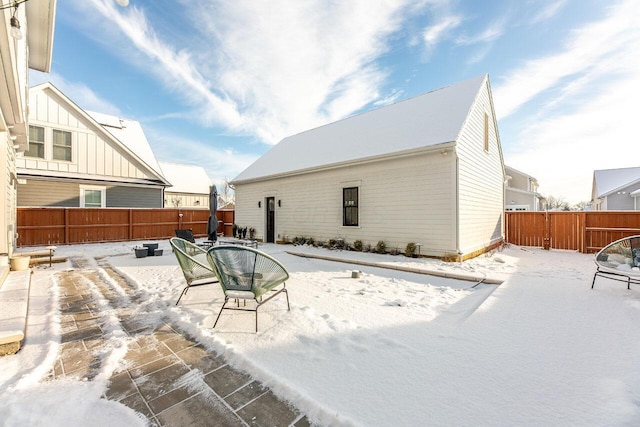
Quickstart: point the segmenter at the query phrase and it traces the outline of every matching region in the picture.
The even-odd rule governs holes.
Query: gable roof
[[[594,178],[593,182],[595,193],[597,198],[606,196],[621,188],[632,184],[640,179],[640,167],[632,167],[630,168],[625,168],[601,170],[594,171]]]
[[[100,113],[89,111],[85,112],[112,135],[116,138],[138,157],[157,172],[161,172],[162,170],[151,148],[142,128],[140,123],[136,121]]]
[[[46,82],[29,88],[31,93],[48,90],[55,94],[61,102],[64,102],[67,107],[90,124],[107,139],[115,145],[120,147],[127,153],[137,160],[142,168],[145,169],[152,175],[162,184],[167,185],[171,185],[162,174],[158,163],[139,122],[105,114],[85,111],[76,104],[50,82]]]
[[[473,104],[480,90],[487,80],[487,75],[483,75],[402,101],[360,114],[285,138],[237,176],[233,183],[338,165],[360,160],[372,159],[449,143],[455,143]]]
[[[167,192],[203,194],[208,195],[210,190],[212,183],[205,171],[201,166],[171,163],[159,161],[164,177],[168,179],[172,186],[166,189]]]

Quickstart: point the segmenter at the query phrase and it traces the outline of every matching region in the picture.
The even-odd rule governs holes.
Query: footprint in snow
[[[387,306],[402,307],[406,306],[406,302],[401,300],[394,300],[392,301],[388,301],[383,304],[383,306]]]

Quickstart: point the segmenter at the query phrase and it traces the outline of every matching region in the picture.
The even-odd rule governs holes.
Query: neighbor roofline
[[[388,160],[402,158],[422,154],[452,149],[456,147],[456,140],[443,143],[421,147],[414,149],[391,153],[388,153],[376,156],[360,158],[336,163],[328,164],[290,171],[257,177],[230,181],[229,184],[234,186],[240,184],[248,184],[268,180],[284,178],[312,173],[337,169],[349,166],[360,165]]]
[[[50,82],[45,82],[30,88],[30,91],[41,91],[43,92],[48,89],[74,109],[79,114],[97,129],[106,137],[113,142],[119,145],[126,152],[131,155],[141,163],[151,174],[156,176],[158,180],[162,182],[167,186],[172,184],[163,176],[161,171],[158,171],[146,162],[136,153],[127,146],[127,145],[112,134],[101,124],[88,113],[62,92]],[[107,116],[111,116],[120,119],[120,117],[109,115],[110,114],[98,113]],[[135,120],[125,119],[132,122]]]
[[[640,178],[634,180],[619,186],[607,192],[597,196],[600,198],[603,197],[607,197],[610,195],[615,193],[620,190],[630,186],[633,185],[640,183]]]

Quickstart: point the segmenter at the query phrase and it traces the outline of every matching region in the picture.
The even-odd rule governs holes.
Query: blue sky
[[[590,200],[593,170],[640,166],[640,144],[635,124],[639,120],[640,78],[640,0],[502,0],[488,1],[466,0],[266,0],[130,0],[128,7],[120,7],[112,0],[58,0],[52,73],[30,72],[31,85],[49,80],[85,110],[111,114],[140,121],[159,161],[202,165],[215,183],[234,177],[282,138],[314,127],[486,73],[490,76],[505,164],[538,178],[541,193],[574,202]]]

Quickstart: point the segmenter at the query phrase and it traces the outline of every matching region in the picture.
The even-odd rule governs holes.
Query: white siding
[[[462,254],[466,254],[481,249],[502,237],[502,220],[504,204],[504,173],[501,149],[495,124],[493,107],[487,83],[480,92],[468,116],[457,143],[457,152],[459,160],[459,232],[460,238],[459,249]],[[484,150],[484,144],[485,112],[488,116],[489,144],[488,152]]]
[[[357,239],[373,246],[380,240],[385,241],[388,249],[397,248],[403,251],[408,242],[422,242],[421,254],[441,256],[455,252],[455,156],[432,152],[396,159],[381,161],[254,183],[236,184],[236,224],[242,227],[254,227],[258,238],[265,239],[265,197],[276,197],[276,241],[303,236],[325,241],[340,237],[350,244]],[[342,227],[342,188],[359,186],[359,227]],[[281,200],[281,207],[277,206],[277,200]]]
[[[31,93],[30,104],[32,113],[29,119],[29,125],[45,127],[45,159],[26,157],[17,160],[17,167],[44,171],[63,172],[70,177],[76,174],[84,176],[102,177],[106,179],[113,177],[118,178],[145,179],[156,180],[155,176],[148,172],[120,146],[106,137],[81,116],[65,107],[64,103],[59,101],[56,96],[50,90],[42,90]],[[52,135],[53,129],[67,131],[72,133],[72,162],[52,160]]]
[[[2,233],[2,238],[0,238],[0,253],[11,253],[13,250],[13,224],[15,224],[16,207],[15,200],[15,185],[12,183],[11,174],[15,172],[15,160],[14,151],[12,146],[13,142],[10,140],[7,132],[0,132],[0,143],[2,147],[0,154],[0,164],[3,165],[2,170],[2,174],[0,177],[0,185],[3,191],[4,197],[4,201],[2,209],[0,213],[0,229]]]
[[[200,208],[209,209],[209,195],[191,193],[173,192],[165,190],[164,201],[164,207],[169,208],[179,207],[182,208]]]

